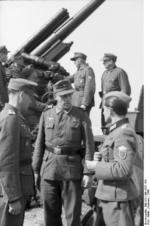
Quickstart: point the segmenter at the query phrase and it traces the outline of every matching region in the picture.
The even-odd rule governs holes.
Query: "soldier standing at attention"
[[[84,170],[84,177],[83,174],[83,170],[82,159],[92,160],[94,151],[94,143],[89,116],[81,109],[71,105],[71,98],[74,91],[69,81],[65,80],[61,80],[54,85],[54,96],[57,101],[56,106],[48,108],[42,113],[39,125],[39,129],[33,157],[33,169],[34,169],[37,186],[39,186],[39,175],[41,175],[41,190],[44,208],[45,226],[62,226],[61,214],[62,212],[62,204],[63,204],[65,212],[67,223],[68,226],[80,226],[81,202],[82,189],[81,188],[82,182],[84,187],[87,187],[91,182],[91,176],[87,170]],[[84,142],[85,150],[82,147]]]
[[[127,73],[122,69],[116,66],[116,62],[117,58],[118,57],[113,54],[107,53],[105,53],[102,60],[105,68],[106,70],[103,72],[101,80],[101,90],[99,93],[101,98],[103,99],[103,96],[107,93],[113,91],[121,91],[125,93],[130,96],[131,92],[131,89]],[[103,108],[101,103],[100,107],[102,108],[102,118],[101,120],[102,124],[101,126],[105,128],[105,121],[103,113]]]
[[[94,105],[95,84],[95,75],[93,70],[86,62],[87,55],[86,57],[86,55],[82,53],[76,52],[72,58],[70,59],[75,62],[75,66],[77,67],[77,71],[74,75],[70,76],[70,80],[74,83],[75,91],[72,96],[72,105],[79,107],[86,111],[89,115],[91,109]]]
[[[110,119],[112,124],[109,129],[109,134],[106,138],[100,152],[95,153],[94,157],[94,161],[86,161],[88,170],[94,170],[97,178],[99,181],[96,193],[96,196],[99,201],[99,206],[102,210],[103,216],[106,226],[134,226],[134,202],[138,195],[136,187],[132,178],[133,168],[137,151],[137,145],[136,134],[134,130],[130,127],[128,119],[126,117],[128,106],[131,99],[130,97],[122,92],[118,91],[112,91],[105,95],[104,100],[104,114],[106,122]],[[98,159],[101,155],[102,160],[98,162]]]
[[[29,128],[26,123],[26,117],[30,111],[29,108],[33,106],[35,103],[33,95],[33,88],[37,86],[37,84],[31,81],[20,78],[15,79],[10,79],[8,86],[9,96],[9,101],[1,112],[0,115],[0,226],[23,226],[24,214],[26,202],[30,196],[34,195],[34,186],[32,169],[31,164],[31,157],[32,151],[31,140],[31,136]]]
[[[8,96],[6,82],[6,76],[5,69],[3,65],[6,62],[8,53],[9,52],[6,47],[7,46],[0,46],[0,111],[1,111],[4,105],[4,104],[8,102]]]

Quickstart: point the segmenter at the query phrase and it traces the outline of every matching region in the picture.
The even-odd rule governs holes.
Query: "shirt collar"
[[[84,64],[83,64],[77,69],[80,70],[81,70],[88,66],[88,64],[86,63]]]
[[[63,110],[57,107],[59,106],[56,106],[56,107],[56,114],[60,114],[58,113],[63,112],[67,114],[72,110],[72,106],[68,109],[70,110]]]
[[[124,118],[112,124],[111,125],[109,129],[109,132],[111,132],[117,128],[123,125],[124,124],[125,124],[129,123],[129,119],[128,118]]]
[[[8,103],[5,104],[6,108],[7,109],[11,112],[10,113],[14,114],[13,113],[18,115],[23,121],[27,121],[26,120],[25,118],[17,108],[13,106]]]
[[[106,71],[110,71],[114,70],[117,66],[115,64],[114,66],[106,70]]]

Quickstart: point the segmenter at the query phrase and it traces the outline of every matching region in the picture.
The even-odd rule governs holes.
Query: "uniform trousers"
[[[67,224],[67,226],[79,226],[81,225],[80,221],[81,209],[81,180],[68,180],[64,181],[52,180],[42,180],[41,185],[41,189],[42,197],[43,201],[44,211],[45,226],[51,226],[49,225],[56,226],[62,226],[62,221],[61,217],[62,211],[62,205],[63,205],[65,213]]]
[[[5,198],[1,196],[0,199],[0,226],[23,226],[24,216],[26,203],[26,199],[25,197],[20,200],[22,203],[22,210],[20,214],[16,215],[11,214],[8,210],[9,210],[9,206],[8,202],[4,199]]]
[[[114,202],[104,201],[100,201],[100,208],[102,208],[102,212],[104,221],[106,226],[135,226],[134,219],[134,206],[132,201],[122,202]]]

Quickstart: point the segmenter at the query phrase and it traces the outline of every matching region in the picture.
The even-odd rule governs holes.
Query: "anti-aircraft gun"
[[[10,68],[12,64],[16,66],[17,64],[17,72],[18,76],[26,64],[33,64],[37,69],[37,67],[44,71],[48,69],[41,65],[45,65],[45,60],[49,65],[48,71],[53,71],[53,68],[56,68],[56,62],[66,54],[70,49],[73,43],[74,42],[67,43],[63,43],[63,40],[68,36],[91,14],[106,0],[91,0],[87,5],[80,10],[77,14],[70,18],[67,10],[63,8],[45,25],[19,48],[10,58],[7,63]],[[63,69],[57,64],[57,74],[59,71]],[[51,81],[52,77],[52,73],[49,78]],[[69,75],[66,72],[65,76]],[[41,81],[42,84],[42,78]],[[36,62],[41,62],[39,63]],[[47,73],[46,76],[47,78]]]
[[[21,46],[10,58],[7,63],[10,70],[9,77],[13,76],[14,77],[25,77],[32,80],[37,82],[39,84],[38,91],[38,95],[40,96],[40,100],[42,100],[42,96],[45,94],[47,87],[46,89],[47,84],[52,83],[53,84],[59,80],[64,78],[70,74],[57,62],[71,49],[73,42],[68,43],[64,43],[63,40],[67,37],[89,16],[106,0],[92,0],[76,14],[70,18],[67,9],[62,8],[55,16],[51,19],[36,33]],[[37,76],[29,76],[23,72],[26,65],[32,66],[37,72]]]

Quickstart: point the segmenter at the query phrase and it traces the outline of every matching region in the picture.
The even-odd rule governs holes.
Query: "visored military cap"
[[[34,87],[35,88],[37,87],[37,83],[34,82],[26,79],[20,78],[14,78],[10,79],[8,86],[8,90],[23,91],[27,92],[28,91],[33,92],[35,91]]]
[[[54,92],[54,94],[57,94],[61,96],[68,94],[72,94],[74,91],[74,90],[71,85],[71,83],[67,80],[60,80],[62,81],[58,81],[58,82],[54,84],[53,88]]]
[[[10,51],[9,52],[5,45],[1,45],[3,46],[0,46],[0,53],[9,53]]]
[[[104,102],[107,98],[112,97],[116,97],[128,106],[129,106],[130,100],[131,102],[131,97],[124,93],[125,92],[119,91],[113,91],[106,93],[104,96]]]
[[[113,54],[109,53],[104,53],[104,55],[102,59],[101,60],[101,61],[112,60],[115,62],[117,60],[117,56]]]
[[[78,58],[82,58],[82,59],[86,60],[87,56],[84,54],[80,52],[75,52],[74,55],[70,60],[74,61]]]

